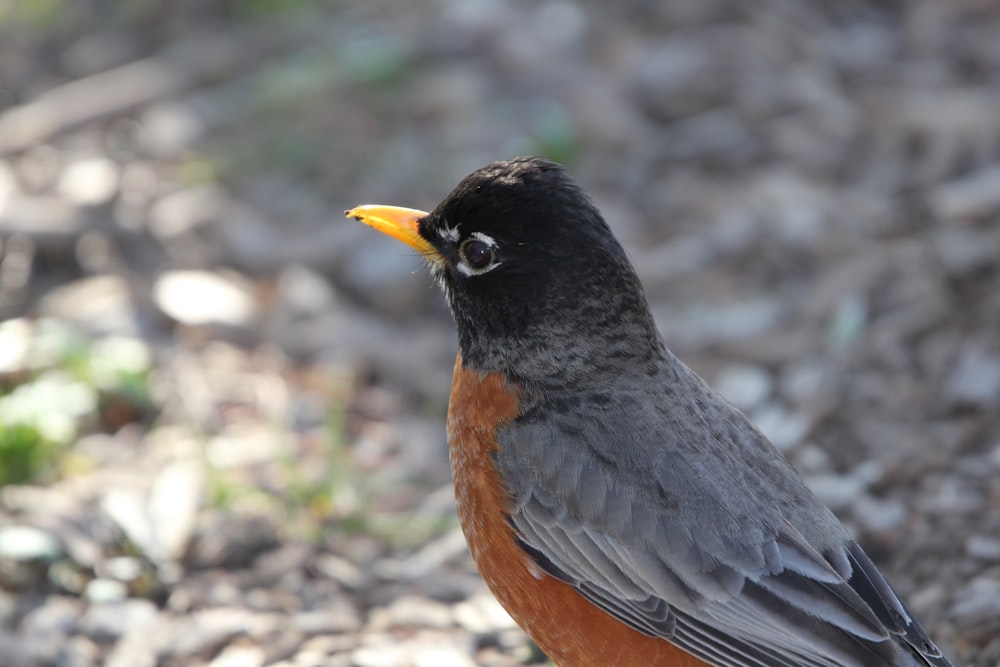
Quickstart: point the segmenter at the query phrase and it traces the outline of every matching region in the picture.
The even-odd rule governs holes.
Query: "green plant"
[[[0,485],[28,482],[55,476],[60,472],[63,455],[83,432],[100,428],[113,430],[150,412],[151,402],[148,389],[150,362],[144,343],[129,338],[107,338],[91,341],[69,325],[53,320],[37,321],[13,320],[0,324],[0,347],[11,352],[4,360],[2,392],[0,396]]]

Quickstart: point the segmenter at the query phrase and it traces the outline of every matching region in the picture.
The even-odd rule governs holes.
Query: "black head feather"
[[[561,383],[594,380],[604,368],[635,374],[635,365],[654,366],[664,354],[639,281],[626,254],[594,205],[559,165],[543,158],[530,157],[492,163],[468,176],[420,224],[420,234],[437,248],[444,260],[435,264],[435,273],[445,290],[456,322],[464,364],[479,370],[504,372],[527,382],[558,378]],[[472,268],[463,253],[483,250],[479,243],[490,245],[491,261],[484,270]]]

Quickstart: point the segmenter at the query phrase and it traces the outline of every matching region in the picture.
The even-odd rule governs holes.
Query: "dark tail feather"
[[[861,547],[855,541],[848,544],[848,554],[853,570],[848,583],[867,602],[884,625],[896,635],[896,642],[900,647],[903,667],[952,667],[950,662],[933,642]]]

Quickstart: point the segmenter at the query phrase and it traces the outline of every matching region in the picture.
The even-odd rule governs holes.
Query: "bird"
[[[756,426],[676,357],[659,333],[635,269],[598,209],[561,165],[539,156],[493,162],[467,176],[431,211],[384,205],[362,205],[344,213],[419,251],[443,291],[457,329],[458,345],[446,422],[450,463],[460,523],[471,553],[489,589],[528,636],[559,666],[866,667],[950,666],[948,661],[863,549]]]

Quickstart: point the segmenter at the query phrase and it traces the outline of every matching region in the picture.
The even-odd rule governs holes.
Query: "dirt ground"
[[[542,153],[564,163],[595,199],[635,261],[669,346],[756,421],[856,535],[957,666],[1000,666],[1000,5],[982,0],[867,2],[693,0],[596,2],[488,0],[200,1],[27,0],[0,4],[0,626],[0,667],[504,666],[545,662],[482,587],[454,519],[443,426],[455,339],[446,309],[413,253],[340,214],[361,202],[431,208],[463,175],[495,158]]]

